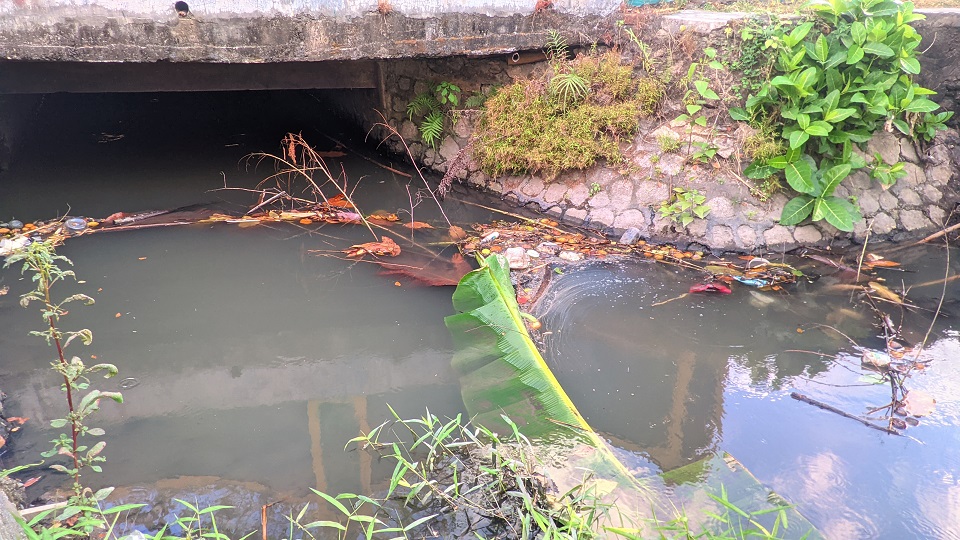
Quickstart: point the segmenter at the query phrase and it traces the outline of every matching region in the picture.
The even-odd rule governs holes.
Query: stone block
[[[953,175],[953,171],[949,161],[930,167],[926,171],[926,177],[928,182],[933,185],[938,187],[947,185]]]
[[[933,223],[919,210],[905,210],[900,212],[900,221],[904,229],[908,231],[913,231],[931,227]]]
[[[708,242],[711,247],[717,249],[731,249],[736,247],[734,236],[732,229],[725,225],[715,225],[709,229],[708,238]]]
[[[925,201],[931,203],[936,203],[940,201],[943,195],[940,190],[933,186],[929,185],[924,185],[922,189],[922,196]]]
[[[708,200],[705,205],[710,208],[710,217],[716,219],[728,219],[734,217],[736,214],[736,210],[732,202],[725,197],[719,196]]]
[[[752,249],[757,247],[757,234],[753,227],[746,225],[740,225],[736,232],[740,247],[744,249]]]
[[[899,139],[894,134],[884,131],[877,131],[867,144],[867,155],[872,156],[878,152],[885,163],[892,165],[899,162],[901,149]]]
[[[888,191],[883,191],[879,197],[879,203],[881,208],[886,211],[893,210],[897,208],[899,204],[899,200],[893,194]]]
[[[914,144],[911,140],[907,138],[900,139],[900,156],[905,161],[912,164],[920,164],[921,161]]]
[[[705,220],[699,219],[695,219],[685,228],[688,235],[697,239],[704,240],[706,237],[708,230],[708,222]]]
[[[521,185],[520,189],[521,193],[530,197],[535,197],[541,194],[545,188],[543,181],[537,177],[530,177],[526,182]]]
[[[438,153],[443,162],[449,162],[456,158],[460,151],[460,147],[456,142],[453,137],[446,137],[441,144]]]
[[[793,235],[796,241],[805,245],[811,245],[820,242],[823,238],[821,231],[816,227],[812,225],[807,225],[798,227],[795,229]]]
[[[567,190],[565,197],[572,206],[579,207],[583,206],[589,197],[589,188],[583,184],[578,184]]]
[[[645,180],[637,183],[634,195],[635,204],[639,207],[648,206],[654,206],[659,207],[660,203],[666,200],[671,196],[667,184],[650,180]]]
[[[894,230],[897,226],[896,221],[889,215],[885,213],[880,213],[873,217],[872,228],[873,233],[884,235],[888,234]]]
[[[543,195],[544,201],[554,204],[559,203],[563,201],[563,196],[567,189],[564,184],[557,182],[553,182],[548,185]]]
[[[602,191],[589,198],[589,206],[592,208],[599,208],[609,206],[611,201],[609,196],[606,192]]]
[[[794,243],[794,239],[790,230],[781,225],[777,224],[763,232],[764,242],[771,248],[785,245],[789,246]]]
[[[899,196],[901,203],[905,206],[916,206],[921,204],[921,200],[919,195],[911,189],[904,189],[900,192]]]
[[[628,209],[616,216],[613,222],[613,227],[617,229],[629,229],[636,228],[645,230],[648,227],[644,215],[638,209]]]
[[[934,204],[927,207],[927,215],[935,225],[942,227],[946,224],[947,212],[938,205]]]
[[[584,221],[587,215],[587,211],[579,208],[568,208],[563,217],[563,221],[568,224],[573,225],[580,226],[584,224]]]
[[[405,119],[400,126],[399,130],[398,130],[402,138],[409,141],[414,140],[419,136],[419,132],[417,126],[411,121]]]
[[[630,207],[633,202],[633,195],[634,187],[632,182],[628,179],[623,179],[613,183],[608,190],[610,201],[610,206],[615,210],[623,210]]]
[[[868,191],[863,193],[858,199],[858,201],[861,211],[864,216],[872,216],[881,209],[877,195],[873,192]]]
[[[589,215],[590,225],[596,227],[608,227],[612,226],[615,218],[614,213],[610,208],[602,208],[591,211]]]

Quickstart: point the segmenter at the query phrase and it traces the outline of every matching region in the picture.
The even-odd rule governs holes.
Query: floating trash
[[[64,224],[66,228],[71,234],[75,234],[84,231],[87,227],[87,223],[85,219],[81,218],[71,218],[66,220]]]

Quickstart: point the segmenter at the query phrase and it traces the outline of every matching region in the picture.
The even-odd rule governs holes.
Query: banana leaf
[[[780,510],[780,502],[771,503],[771,494],[744,467],[728,456],[714,456],[662,476],[649,479],[638,479],[619,461],[611,448],[586,422],[546,364],[528,333],[510,280],[507,262],[502,256],[495,254],[480,261],[481,266],[461,279],[452,298],[457,313],[444,319],[456,349],[451,363],[459,375],[463,401],[474,422],[492,429],[512,429],[507,418],[542,451],[562,456],[567,462],[548,469],[561,492],[583,480],[575,477],[561,478],[564,473],[587,470],[595,473],[592,482],[600,495],[612,494],[620,510],[631,509],[641,519],[653,515],[668,520],[679,515],[681,508],[697,513],[721,511],[718,502],[707,493],[723,491],[745,511],[761,515]],[[794,509],[782,510],[790,515],[791,526],[785,537],[821,538],[813,526]]]
[[[594,449],[591,453],[580,450],[581,467],[588,468],[622,486],[642,487],[613,454],[607,443],[596,434],[576,408],[546,364],[528,333],[511,284],[507,262],[502,256],[494,254],[481,261],[481,267],[464,275],[453,295],[453,306],[460,313],[446,317],[445,324],[451,333],[455,350],[452,363],[460,378],[462,396],[468,412],[476,423],[492,429],[509,428],[504,419],[509,418],[527,438],[573,447],[578,443]]]

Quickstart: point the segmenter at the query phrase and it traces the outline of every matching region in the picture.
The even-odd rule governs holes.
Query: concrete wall
[[[377,0],[196,0],[189,3],[189,15],[181,18],[169,1],[95,0],[6,0],[0,3],[0,58],[14,60],[110,62],[150,62],[164,60],[179,62],[246,62],[253,63],[396,58],[416,56],[483,55],[542,46],[547,29],[556,29],[569,36],[597,40],[612,28],[612,16],[620,3],[615,0],[557,0],[550,9],[534,14],[534,0],[467,0],[461,1],[381,0],[379,13]]]

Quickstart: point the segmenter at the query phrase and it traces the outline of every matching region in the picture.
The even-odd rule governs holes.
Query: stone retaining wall
[[[878,133],[863,152],[871,158],[877,151],[887,163],[906,162],[907,175],[887,190],[861,170],[847,178],[836,191],[837,196],[857,198],[865,218],[851,234],[838,231],[824,221],[787,228],[776,223],[790,192],[780,192],[766,201],[757,200],[737,172],[735,160],[723,160],[719,170],[707,165],[689,165],[679,153],[663,153],[654,134],[669,127],[669,118],[642,119],[640,132],[632,142],[621,147],[629,162],[616,166],[599,165],[584,171],[568,171],[549,181],[538,175],[488,177],[471,161],[457,179],[501,195],[506,201],[550,215],[572,226],[586,226],[616,237],[631,228],[647,239],[700,245],[716,250],[791,249],[800,245],[841,245],[869,238],[899,240],[921,236],[941,227],[960,198],[957,173],[960,162],[960,137],[954,129],[941,133],[933,144],[920,148],[889,133]],[[453,58],[398,61],[380,64],[384,93],[381,105],[389,121],[411,145],[411,149],[425,167],[440,174],[466,145],[473,129],[469,114],[458,118],[436,149],[421,144],[416,124],[406,117],[406,105],[419,93],[440,81],[451,81],[463,88],[463,96],[492,85],[500,85],[542,74],[546,62],[509,66],[505,56],[483,58]],[[658,215],[657,208],[670,197],[672,187],[700,190],[711,210],[706,219],[698,219],[684,228]],[[644,32],[692,32],[707,35],[742,15],[722,16],[680,12],[656,21],[645,21]],[[727,158],[736,150],[736,135],[720,133],[714,141],[719,147],[718,155]],[[939,85],[945,105],[955,104],[946,83]],[[403,149],[397,140],[386,143],[394,152]],[[949,34],[941,28],[938,35]],[[943,63],[943,53],[936,62]]]

